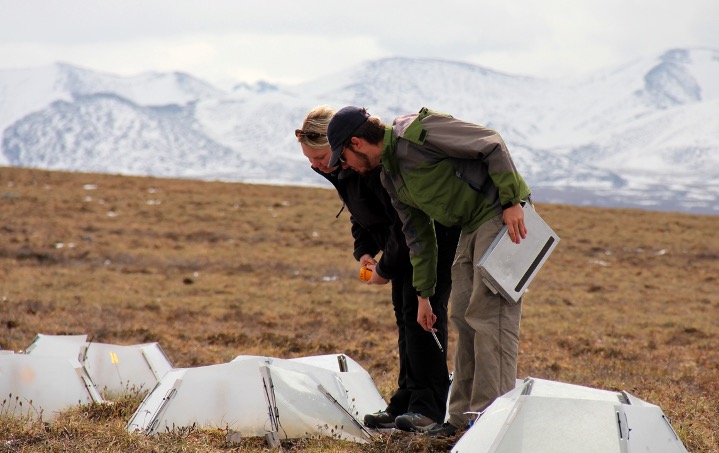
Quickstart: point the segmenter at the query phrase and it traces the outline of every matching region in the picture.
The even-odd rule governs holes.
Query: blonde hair
[[[323,148],[329,146],[328,138],[326,136],[329,123],[335,113],[334,109],[327,105],[321,105],[312,109],[306,116],[302,125],[302,130],[305,132],[313,132],[321,134],[323,135],[315,139],[311,139],[305,136],[298,138],[298,142],[304,143],[311,148]]]

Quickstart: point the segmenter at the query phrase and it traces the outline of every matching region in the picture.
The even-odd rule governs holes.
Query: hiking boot
[[[437,426],[431,429],[426,432],[427,435],[432,437],[441,438],[454,436],[457,432],[458,428],[448,422],[446,422],[441,425],[437,425]]]
[[[406,413],[408,414],[401,415],[395,418],[395,423],[398,429],[405,431],[418,432],[426,432],[438,425],[430,418],[418,413]]]
[[[395,416],[391,414],[386,411],[381,411],[371,414],[366,414],[364,417],[364,426],[371,428],[381,428],[386,429],[391,428],[395,428]]]

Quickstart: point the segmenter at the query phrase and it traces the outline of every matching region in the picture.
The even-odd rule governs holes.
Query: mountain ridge
[[[518,167],[539,199],[545,194],[557,202],[581,205],[620,206],[714,214],[719,210],[719,49],[671,49],[663,53],[578,77],[551,79],[501,73],[486,67],[448,60],[395,57],[364,62],[327,77],[295,85],[253,84],[238,83],[228,92],[182,72],[141,74],[130,78],[101,73],[63,63],[36,69],[0,70],[0,129],[2,133],[1,165],[167,177],[324,186],[325,182],[309,170],[292,134],[310,108],[320,104],[365,106],[373,114],[387,120],[425,106],[498,130],[506,140]]]

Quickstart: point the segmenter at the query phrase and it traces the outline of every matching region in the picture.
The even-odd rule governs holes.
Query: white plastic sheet
[[[495,400],[454,446],[452,453],[478,453],[574,453],[580,451],[586,453],[626,453],[641,452],[664,453],[687,453],[685,448],[659,407],[623,392],[616,392],[545,380],[529,378],[513,390]]]
[[[142,403],[126,427],[132,431],[143,431],[150,434],[185,426],[213,427],[226,428],[243,436],[263,436],[275,431],[280,438],[296,438],[311,435],[327,435],[360,442],[367,440],[371,436],[361,424],[361,418],[368,411],[386,407],[386,403],[382,398],[368,373],[355,362],[347,358],[348,371],[342,373],[337,365],[337,355],[306,358],[288,360],[258,356],[240,356],[229,363],[196,368],[176,369],[168,372]]]
[[[82,367],[76,359],[62,357],[34,356],[24,354],[4,353],[0,355],[0,388],[3,392],[0,396],[0,413],[5,415],[37,417],[45,421],[53,421],[59,412],[76,405],[103,401],[102,397]]]
[[[133,345],[121,345],[87,342],[87,335],[52,335],[38,334],[31,345],[26,350],[27,354],[35,356],[49,356],[73,358],[81,363],[99,390],[107,397],[124,393],[134,390],[151,390],[165,373],[172,369],[171,363],[157,343],[149,343]]]

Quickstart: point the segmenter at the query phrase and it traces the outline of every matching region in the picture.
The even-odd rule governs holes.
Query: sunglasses
[[[315,140],[326,136],[326,134],[324,134],[316,132],[306,132],[300,129],[296,129],[295,131],[295,135],[297,139],[299,139],[303,137],[305,137],[311,140]]]

